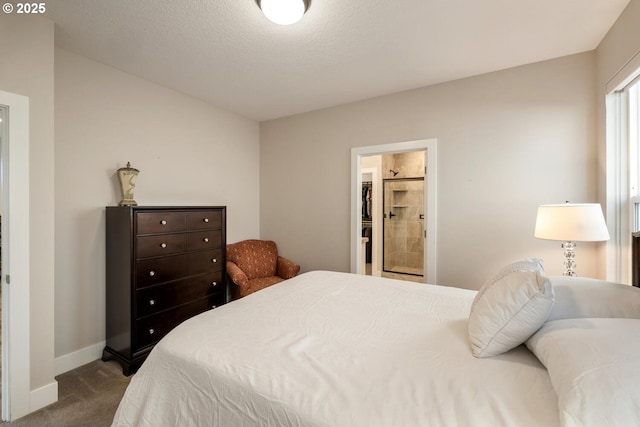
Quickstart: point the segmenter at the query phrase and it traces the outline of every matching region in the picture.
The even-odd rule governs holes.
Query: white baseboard
[[[54,363],[54,375],[56,376],[101,358],[102,352],[106,344],[104,340],[102,342],[92,345],[71,353],[55,358]],[[57,401],[58,397],[58,382],[54,380],[53,382],[30,392],[30,412],[36,411]]]
[[[70,353],[55,358],[54,363],[54,371],[56,376],[101,358],[103,349],[104,349],[107,342],[103,341],[98,343]]]
[[[31,413],[51,404],[56,402],[58,399],[58,382],[54,380],[53,382],[37,389],[31,390],[30,395],[30,411]]]

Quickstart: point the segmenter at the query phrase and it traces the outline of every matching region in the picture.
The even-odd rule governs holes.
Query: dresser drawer
[[[186,245],[187,251],[201,250],[205,249],[218,248],[222,246],[222,230],[218,230],[202,231],[186,233]]]
[[[135,321],[135,325],[137,336],[135,351],[144,347],[155,343],[158,341],[176,326],[187,319],[217,306],[224,304],[224,294],[218,293],[191,303],[179,306],[161,313]]]
[[[179,233],[177,234],[156,235],[146,236],[140,236],[136,238],[136,251],[135,258],[141,258],[177,254],[185,251],[185,242],[186,238],[184,233]]]
[[[194,275],[209,272],[222,270],[224,268],[223,249],[221,248],[211,250],[198,252],[189,254],[187,260],[186,271],[188,275]]]
[[[186,213],[186,220],[187,230],[219,229],[222,229],[222,214],[221,210],[204,210],[202,211],[192,211]]]
[[[190,302],[224,290],[223,282],[222,271],[215,272],[191,278],[156,286],[148,287],[137,291],[137,305],[136,318],[140,318],[151,315],[170,308],[176,306]]]
[[[137,288],[149,286],[197,275],[220,270],[224,268],[222,247],[214,250],[202,251],[179,255],[137,261],[136,266],[136,282]]]
[[[169,232],[184,231],[186,227],[184,212],[139,212],[136,214],[137,228],[137,234],[143,234],[162,233]]]

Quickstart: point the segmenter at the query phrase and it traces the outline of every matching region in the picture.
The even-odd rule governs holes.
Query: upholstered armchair
[[[300,269],[300,265],[278,255],[277,246],[274,241],[250,239],[227,245],[227,273],[236,286],[232,287],[231,293],[234,298],[243,297],[259,290],[296,276]]]

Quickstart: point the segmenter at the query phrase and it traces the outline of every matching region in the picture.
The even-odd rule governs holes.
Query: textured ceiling
[[[280,26],[267,21],[253,0],[48,0],[46,13],[56,24],[56,45],[111,66],[196,97],[249,118],[261,121],[332,106],[594,49],[630,0],[314,0],[302,20],[291,26]]]

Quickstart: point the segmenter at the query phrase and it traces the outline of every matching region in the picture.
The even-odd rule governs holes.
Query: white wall
[[[1,13],[0,18],[0,89],[29,97],[30,167],[30,303],[31,391],[55,384],[53,361],[54,337],[53,331],[54,311],[54,171],[54,85],[53,81],[54,59],[54,25],[50,20],[36,16],[23,17]]]
[[[115,170],[129,162],[140,171],[134,195],[139,205],[227,205],[228,242],[259,236],[259,123],[227,112],[200,101],[58,48],[55,52],[55,202],[56,230],[55,354],[58,358],[91,346],[90,355],[101,349],[99,345],[105,338],[105,205],[117,205],[121,198]]]
[[[318,269],[349,271],[350,148],[354,147],[431,138],[438,138],[438,283],[478,289],[485,279],[504,264],[521,257],[538,256],[543,257],[548,274],[561,274],[563,258],[559,243],[534,239],[533,234],[537,205],[546,203],[589,202],[597,199],[595,54],[590,52],[372,99],[309,113],[261,123],[261,235],[277,241],[281,252],[301,263],[303,271]],[[595,244],[579,244],[577,251],[578,273],[584,276],[598,276]]]

